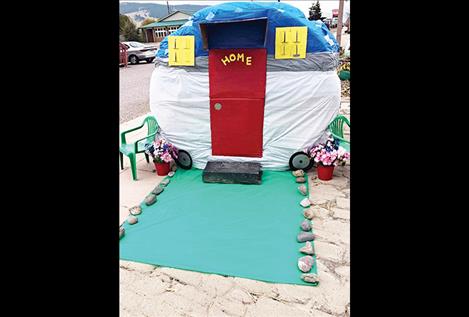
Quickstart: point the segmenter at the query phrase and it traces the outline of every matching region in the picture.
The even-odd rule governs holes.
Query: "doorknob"
[[[215,110],[220,110],[222,106],[220,103],[216,103],[214,106]]]

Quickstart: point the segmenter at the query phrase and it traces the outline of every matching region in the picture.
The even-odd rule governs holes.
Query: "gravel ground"
[[[134,65],[128,65],[128,67],[120,67],[119,77],[120,87],[120,123],[126,122],[150,111],[149,104],[149,87],[151,75],[155,65],[152,63],[140,62],[140,64]]]
[[[350,81],[348,80],[344,80],[346,81],[341,81],[341,90],[342,88],[341,95],[343,97],[350,97]]]

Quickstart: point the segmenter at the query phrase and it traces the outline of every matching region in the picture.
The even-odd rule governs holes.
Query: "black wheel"
[[[304,152],[295,152],[291,157],[289,161],[289,165],[291,170],[296,170],[300,169],[306,171],[313,167],[314,162],[309,156],[309,155]]]
[[[129,58],[129,62],[134,65],[139,63],[139,60],[137,56],[135,55],[130,55]]]
[[[192,166],[192,159],[190,155],[187,151],[181,150],[179,150],[178,153],[178,157],[176,160],[177,165],[183,169],[189,170]]]
[[[150,58],[146,59],[147,63],[152,63],[153,62],[153,58]]]

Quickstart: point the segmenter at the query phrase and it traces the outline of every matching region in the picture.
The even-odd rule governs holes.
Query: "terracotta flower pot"
[[[170,163],[162,162],[163,163],[158,163],[154,162],[156,169],[158,175],[161,176],[165,176],[169,173],[170,169]]]
[[[334,166],[335,165],[328,166],[324,166],[320,164],[317,166],[317,170],[318,178],[321,180],[331,180],[333,176]]]

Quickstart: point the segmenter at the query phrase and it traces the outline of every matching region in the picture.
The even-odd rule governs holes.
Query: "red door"
[[[209,49],[209,73],[210,107],[212,155],[229,156],[262,157],[264,111],[266,76],[266,49]]]

